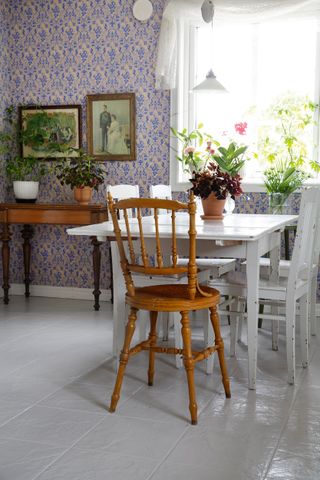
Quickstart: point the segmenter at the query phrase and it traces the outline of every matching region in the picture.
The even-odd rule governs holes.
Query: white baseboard
[[[93,289],[87,288],[65,287],[50,286],[36,285],[30,285],[30,295],[34,296],[56,298],[78,299],[89,300],[93,300]],[[9,291],[9,295],[24,295],[25,289],[24,284],[11,284]],[[106,289],[102,289],[99,301],[111,301],[111,291]],[[0,297],[3,297],[3,293],[2,288],[0,292]]]

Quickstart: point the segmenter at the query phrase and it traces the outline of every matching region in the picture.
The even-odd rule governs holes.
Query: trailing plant
[[[62,186],[63,185],[69,185],[72,189],[76,187],[90,187],[98,191],[99,185],[104,183],[106,172],[104,166],[97,162],[95,158],[85,153],[82,149],[78,149],[79,156],[75,157],[65,158],[58,163],[55,167],[55,172]]]

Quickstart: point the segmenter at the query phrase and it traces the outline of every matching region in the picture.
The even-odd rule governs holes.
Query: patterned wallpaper
[[[107,181],[111,183],[139,183],[141,195],[148,195],[148,184],[169,183],[169,115],[170,109],[169,92],[154,91],[154,69],[157,43],[164,0],[153,0],[154,12],[152,18],[144,25],[132,17],[133,0],[53,0],[49,1],[39,0],[8,0],[0,3],[0,106],[2,111],[5,104],[68,104],[81,103],[83,107],[83,124],[84,144],[86,140],[86,115],[85,96],[90,93],[136,92],[137,159],[133,162],[106,162]],[[60,286],[92,287],[91,249],[89,239],[66,236],[64,227],[39,226],[35,228],[32,255],[32,280],[34,284]],[[70,189],[61,186],[54,177],[44,179],[40,186],[40,202],[64,202],[73,201]],[[20,226],[13,229],[11,265],[11,283],[23,283]],[[246,194],[237,203],[237,211],[255,213],[266,212],[268,207],[267,195],[261,194]],[[101,288],[109,287],[109,265],[107,245],[102,245],[102,259]],[[8,183],[6,194],[2,175],[0,181],[0,199],[13,200],[13,195]],[[104,201],[105,189],[101,189],[95,200]],[[298,209],[299,195],[293,199],[293,212]]]
[[[90,93],[136,92],[136,102],[137,160],[133,162],[106,162],[109,183],[139,183],[142,194],[147,194],[149,182],[167,183],[169,178],[168,151],[169,123],[169,92],[159,92],[154,90],[154,71],[156,48],[164,0],[153,1],[154,11],[152,18],[145,24],[136,21],[132,14],[133,0],[85,0],[80,2],[75,0],[53,0],[49,2],[36,0],[7,0],[5,14],[9,27],[8,43],[10,62],[10,83],[13,104],[66,104],[81,103],[83,107],[83,124],[84,142],[86,141],[85,106],[85,96]],[[32,263],[32,281],[36,284],[46,285],[92,287],[91,249],[88,238],[69,238],[64,232],[65,228],[38,226],[33,242]],[[62,187],[53,176],[41,182],[39,202],[64,202],[72,200],[71,190]],[[11,283],[22,283],[22,254],[20,246],[20,228],[14,228]],[[102,288],[109,286],[108,249],[103,245]],[[96,199],[104,200],[106,190],[102,189]],[[9,188],[6,199],[12,199],[12,192]]]
[[[6,15],[5,6],[3,2],[1,2],[0,7],[0,113],[4,110],[7,101],[9,80],[8,75],[8,63],[7,59],[8,49],[8,27]],[[3,165],[3,160],[4,159],[0,158],[0,173],[1,171],[0,180],[0,201],[4,200],[5,196],[5,184],[6,182]],[[0,128],[2,128],[2,118],[0,115]]]

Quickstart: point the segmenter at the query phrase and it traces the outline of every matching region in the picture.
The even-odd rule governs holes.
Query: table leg
[[[113,355],[117,358],[122,348],[125,334],[126,314],[125,297],[126,289],[120,265],[120,257],[117,245],[115,241],[111,241],[111,246],[113,269],[114,300],[113,305]]]
[[[259,278],[259,241],[251,241],[247,243],[247,317],[248,339],[248,383],[249,389],[256,389],[257,349],[258,323],[257,321],[258,311]]]
[[[93,246],[93,261],[94,283],[94,290],[93,292],[95,301],[94,304],[94,308],[97,312],[100,308],[100,305],[99,300],[101,292],[100,289],[100,281],[101,259],[101,255],[100,246],[102,242],[98,242],[97,237],[91,237],[91,242]]]
[[[27,299],[30,295],[30,265],[31,251],[30,240],[33,236],[33,229],[31,225],[25,224],[21,232],[23,240],[24,240],[23,245],[24,270],[25,295]]]
[[[271,250],[270,255],[270,272],[269,279],[274,283],[279,283],[279,278],[280,256],[280,232],[278,232],[278,246]],[[277,351],[278,349],[279,322],[279,320],[272,320],[272,350]],[[271,314],[278,315],[279,311],[278,305],[272,304],[271,309]]]
[[[8,294],[10,286],[9,283],[9,275],[10,253],[10,248],[9,244],[11,237],[11,233],[8,224],[3,224],[3,228],[1,236],[2,244],[2,255],[3,277],[3,285],[2,285],[4,293],[4,303],[7,304],[9,303],[9,296]]]

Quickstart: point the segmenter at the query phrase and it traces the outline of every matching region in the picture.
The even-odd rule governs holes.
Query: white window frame
[[[170,125],[179,131],[185,127],[190,131],[196,127],[195,122],[195,97],[191,90],[195,83],[195,67],[196,27],[180,20],[178,26],[178,48],[176,88],[171,90],[171,104]],[[181,147],[181,143],[171,133],[170,140],[170,181],[173,191],[185,191],[191,187],[191,183],[181,179],[182,175],[181,163],[176,159],[176,155]],[[244,177],[241,184],[244,192],[266,192],[263,179]],[[316,50],[316,61],[315,90],[318,98],[314,101],[320,104],[320,21],[318,21],[317,41]],[[319,151],[320,139],[320,116],[319,109],[317,109],[317,118],[315,118],[317,125],[314,129],[314,158],[320,161]],[[320,174],[317,178],[306,180],[303,185],[320,186]]]

